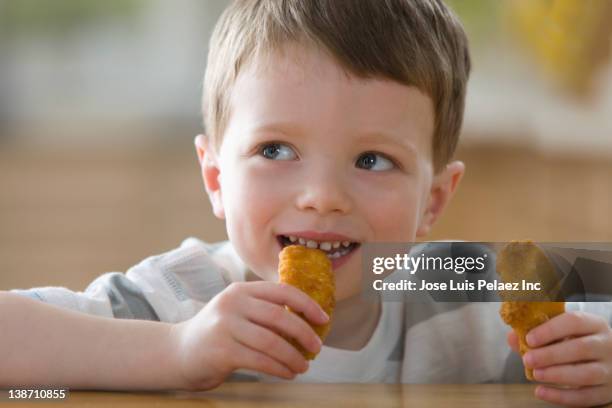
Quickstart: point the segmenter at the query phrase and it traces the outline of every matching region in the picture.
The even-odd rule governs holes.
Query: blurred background
[[[81,290],[99,274],[110,271],[124,271],[146,257],[175,248],[189,235],[212,241],[225,239],[224,224],[213,217],[200,179],[192,138],[201,131],[200,96],[209,35],[227,0],[0,0],[0,289],[55,285]],[[542,241],[612,241],[612,87],[611,38],[612,0],[453,0],[449,2],[462,19],[471,40],[473,63],[462,142],[456,157],[465,161],[468,170],[456,197],[429,238],[487,241],[531,238]]]

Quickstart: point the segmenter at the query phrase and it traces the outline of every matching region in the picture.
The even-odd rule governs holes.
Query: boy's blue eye
[[[356,162],[356,166],[363,169],[375,171],[382,171],[394,169],[395,165],[392,161],[381,154],[371,152],[367,152],[360,155]]]
[[[269,143],[264,145],[260,149],[260,154],[267,159],[274,160],[294,160],[296,157],[296,155],[292,148],[284,144],[278,143]]]

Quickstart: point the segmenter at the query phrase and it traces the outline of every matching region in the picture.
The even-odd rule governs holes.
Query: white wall
[[[580,153],[600,155],[612,155],[612,64],[608,64],[600,70],[595,81],[594,93],[587,99],[577,99],[556,89],[536,72],[534,67],[511,55],[504,59],[494,58],[482,58],[477,63],[470,81],[466,107],[463,140],[467,143],[490,142],[525,145],[553,153]]]

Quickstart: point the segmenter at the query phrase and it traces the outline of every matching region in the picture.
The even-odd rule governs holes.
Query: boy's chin
[[[362,295],[362,290],[361,286],[354,281],[350,280],[346,283],[342,277],[337,275],[335,297],[337,302],[339,302]]]

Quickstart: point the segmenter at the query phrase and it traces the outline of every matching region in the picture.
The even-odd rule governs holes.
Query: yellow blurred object
[[[335,305],[335,281],[331,262],[323,251],[316,249],[312,249],[299,245],[288,245],[279,254],[279,276],[280,282],[289,284],[296,287],[304,292],[317,302],[331,319],[324,325],[310,325],[323,341],[331,328],[332,316]],[[315,358],[315,354],[305,350],[301,345],[291,338],[291,343],[303,354],[306,359],[311,360]],[[298,314],[303,318],[303,314]]]
[[[545,74],[561,87],[576,94],[588,94],[591,90],[592,80],[599,67],[608,59],[610,51],[610,40],[612,32],[612,1],[602,0],[507,0],[508,12],[511,27],[517,32],[519,40],[524,47],[528,49]]]

